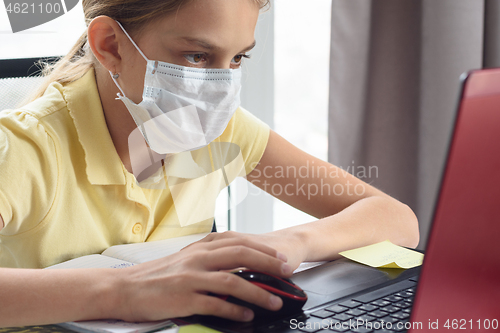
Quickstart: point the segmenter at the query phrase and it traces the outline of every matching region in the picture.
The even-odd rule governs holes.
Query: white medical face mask
[[[147,62],[142,102],[136,104],[126,97],[123,91],[111,72],[112,79],[120,90],[122,95],[118,94],[118,99],[124,103],[151,149],[159,154],[170,154],[193,150],[206,146],[222,134],[234,113],[240,104],[241,78],[241,69],[205,69],[186,67],[148,59],[138,47],[122,26],[118,23],[132,43]]]

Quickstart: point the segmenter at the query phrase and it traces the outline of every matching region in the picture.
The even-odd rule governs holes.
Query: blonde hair
[[[87,25],[96,17],[103,15],[107,16],[121,23],[127,31],[131,32],[138,31],[146,24],[157,18],[177,11],[186,3],[193,0],[87,0],[83,0],[82,3],[86,24]],[[83,76],[89,69],[93,68],[96,60],[94,58],[87,41],[87,31],[85,31],[66,56],[54,63],[48,63],[40,62],[42,75],[45,79],[32,99],[35,99],[43,95],[49,84],[53,82],[58,82],[62,84],[68,83],[76,80]],[[270,0],[253,0],[258,4],[260,9],[264,9],[270,7]]]

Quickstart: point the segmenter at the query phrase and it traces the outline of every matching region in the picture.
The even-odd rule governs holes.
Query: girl
[[[247,322],[254,317],[250,310],[209,296],[209,292],[234,296],[268,309],[280,309],[281,299],[225,271],[240,267],[247,267],[286,277],[303,261],[334,260],[340,251],[389,239],[396,244],[415,248],[419,239],[416,217],[407,206],[331,165],[300,151],[239,106],[239,67],[255,43],[254,32],[260,10],[269,4],[264,0],[82,0],[88,28],[70,54],[57,63],[47,77],[48,83],[36,100],[20,109],[3,112],[0,118],[0,253],[0,326],[44,324],[87,319],[116,318],[131,321],[145,321],[197,314],[208,314]],[[200,196],[201,192],[221,189],[209,182],[175,192],[187,164],[173,162],[186,158],[197,165],[193,172],[203,171],[204,156],[210,155],[208,166],[216,149],[214,143],[235,145],[241,164],[240,168],[250,181],[264,189],[282,187],[278,198],[318,218],[316,222],[260,235],[246,235],[233,232],[215,233],[175,254],[158,260],[122,269],[37,270],[68,259],[101,251],[116,244],[150,241],[209,231],[214,220],[209,217],[190,220],[190,211],[182,208],[187,201],[193,209],[216,198]],[[161,189],[137,185],[139,175],[134,168],[138,151],[131,140],[135,133],[148,142],[149,148],[164,157],[159,169],[170,169],[169,187]],[[327,171],[315,178],[284,170],[299,170],[312,165]],[[302,189],[312,185],[324,189],[343,188],[342,193],[322,190],[322,195],[311,196]],[[224,165],[218,179],[231,180],[239,173]],[[211,179],[207,173],[199,179]]]

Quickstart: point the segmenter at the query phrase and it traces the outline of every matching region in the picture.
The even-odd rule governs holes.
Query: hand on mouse
[[[292,234],[290,230],[284,229],[264,234],[249,234],[230,231],[219,233],[211,233],[196,243],[207,243],[224,240],[239,240],[245,242],[249,242],[264,245],[262,246],[270,247],[285,255],[287,259],[287,263],[291,266],[293,272],[306,258],[306,247],[301,240],[299,236]]]
[[[151,321],[169,318],[189,316],[194,314],[213,315],[237,321],[249,321],[253,319],[253,312],[243,307],[226,302],[207,293],[230,295],[270,310],[278,310],[282,305],[282,299],[228,272],[220,271],[234,269],[240,267],[248,267],[280,276],[289,276],[293,270],[286,263],[286,258],[267,245],[242,238],[234,238],[195,243],[175,254],[156,260],[114,271],[117,282],[112,285],[119,291],[116,310],[112,317],[128,321]]]

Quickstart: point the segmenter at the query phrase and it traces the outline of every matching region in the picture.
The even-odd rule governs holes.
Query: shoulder
[[[67,108],[66,102],[64,98],[63,91],[64,87],[60,84],[55,82],[48,86],[44,94],[44,95],[25,105],[14,110],[7,110],[0,112],[0,118],[10,117],[14,114],[23,114],[28,115],[35,119],[40,120],[44,118]]]
[[[66,103],[61,92],[62,87],[58,82],[50,85],[43,96],[24,106],[18,109],[10,110],[5,110],[0,113],[0,142],[4,147],[7,142],[11,148],[27,148],[27,146],[37,146],[40,150],[53,140],[53,135],[51,135],[51,116],[60,114],[64,114],[67,109]],[[15,149],[19,152],[22,150]]]
[[[56,144],[41,120],[42,116],[19,109],[0,112],[0,214],[5,225],[1,235],[13,235],[32,228],[41,220],[48,210],[54,197],[57,184],[58,169]]]

